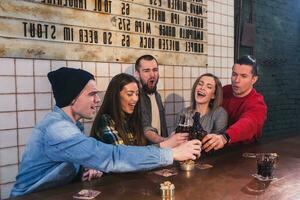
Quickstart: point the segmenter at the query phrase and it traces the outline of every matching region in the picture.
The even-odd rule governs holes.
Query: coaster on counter
[[[101,193],[100,191],[85,189],[82,190],[75,194],[73,196],[74,199],[82,199],[86,200],[93,199]]]
[[[209,164],[205,163],[195,163],[195,168],[202,170],[207,169],[213,168],[213,166]]]
[[[168,177],[173,176],[178,174],[177,170],[173,168],[169,169],[163,169],[155,171],[153,172],[157,175],[164,176],[164,177]]]
[[[273,177],[264,177],[258,174],[252,174],[253,177],[261,181],[271,181],[276,180],[279,178]]]

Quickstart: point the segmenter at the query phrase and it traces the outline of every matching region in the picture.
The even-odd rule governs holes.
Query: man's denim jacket
[[[18,176],[16,178],[16,182],[11,192],[11,197],[17,196],[52,187],[63,185],[71,182],[79,171],[79,166],[96,169],[105,172],[123,172],[139,170],[146,170],[161,166],[172,164],[173,161],[171,149],[161,149],[154,146],[139,147],[120,145],[111,145],[105,144],[83,134],[83,127],[80,122],[76,124],[72,122],[70,118],[59,108],[55,106],[53,112],[49,113],[34,129],[23,156]]]

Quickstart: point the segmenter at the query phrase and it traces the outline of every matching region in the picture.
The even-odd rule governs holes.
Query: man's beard
[[[151,88],[148,87],[147,83],[145,83],[145,82],[141,80],[141,83],[143,88],[147,94],[152,94],[156,92],[157,90],[157,85],[158,79],[155,85],[155,87]]]

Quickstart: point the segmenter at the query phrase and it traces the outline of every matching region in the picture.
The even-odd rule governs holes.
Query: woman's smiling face
[[[209,76],[205,76],[201,77],[195,89],[195,100],[197,104],[209,104],[210,101],[215,98],[216,83],[215,82],[214,78]]]
[[[133,82],[124,86],[120,93],[120,102],[122,111],[128,114],[132,114],[137,103],[139,99],[139,90],[138,85],[134,82]]]

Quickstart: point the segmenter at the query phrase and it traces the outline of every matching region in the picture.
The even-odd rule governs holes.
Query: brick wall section
[[[260,80],[256,86],[257,90],[263,93],[266,102],[268,106],[268,119],[264,129],[263,139],[285,136],[296,133],[300,134],[299,130],[300,126],[299,120],[300,112],[300,50],[300,5],[298,0],[289,0],[291,1],[280,0],[266,1],[254,0],[254,17],[256,24],[256,56],[260,65],[260,71],[261,73]],[[244,1],[244,20],[247,19],[249,10],[248,1]],[[249,50],[242,47],[240,53],[243,54]],[[235,1],[235,8],[237,12],[238,1]]]

